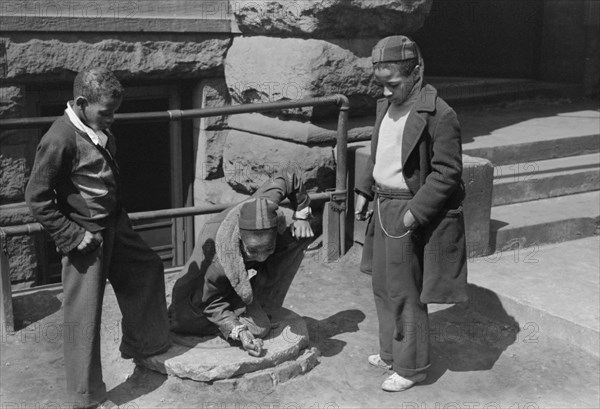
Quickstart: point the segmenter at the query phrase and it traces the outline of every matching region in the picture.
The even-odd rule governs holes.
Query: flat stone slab
[[[287,361],[295,360],[308,345],[309,340],[307,327],[303,319],[294,312],[284,309],[279,316],[273,318],[279,322],[279,326],[271,331],[268,336],[264,338],[264,351],[262,357],[253,357],[243,350],[240,344],[232,344],[217,335],[202,337],[181,335],[172,333],[173,339],[173,346],[166,352],[137,362],[148,368],[171,376],[205,382],[233,378],[247,373],[254,372],[274,367]]]

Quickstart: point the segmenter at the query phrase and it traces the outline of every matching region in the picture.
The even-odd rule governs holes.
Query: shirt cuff
[[[230,337],[231,338],[234,340],[239,340],[239,336],[240,332],[241,332],[248,329],[247,326],[242,324],[243,325],[237,325],[231,330]]]
[[[312,211],[310,207],[311,206],[308,206],[304,208],[295,212],[293,216],[294,221],[295,220],[309,220],[312,216]]]

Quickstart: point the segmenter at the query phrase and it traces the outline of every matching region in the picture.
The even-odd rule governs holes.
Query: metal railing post
[[[339,108],[337,133],[336,140],[336,185],[335,192],[331,193],[331,198],[329,202],[325,204],[323,212],[323,253],[325,261],[330,262],[338,260],[345,252],[345,247],[347,196],[347,127],[349,104],[347,97],[340,95],[336,95]]]
[[[0,227],[0,331],[13,332],[14,330],[14,324],[12,298],[12,290],[10,281],[9,262],[7,251],[7,241],[8,239],[6,233]]]
[[[349,100],[345,95],[337,94],[325,97],[291,101],[240,105],[224,107],[137,113],[118,114],[114,116],[117,122],[178,121],[185,119],[268,111],[308,106],[318,106],[332,104],[337,104],[339,108],[338,125],[336,137],[336,191],[310,194],[312,200],[328,200],[324,207],[323,222],[323,249],[326,262],[336,261],[346,251],[345,240],[345,222],[348,196],[347,189],[347,144]],[[6,249],[8,237],[33,233],[43,231],[43,227],[38,222],[20,225],[0,227],[0,324],[3,330],[14,331],[12,296],[9,271],[9,261]],[[217,213],[234,204],[212,205],[150,211],[130,214],[131,220],[145,220]],[[19,129],[40,127],[51,124],[58,117],[39,117],[37,118],[22,118],[0,119],[0,127],[4,129]]]

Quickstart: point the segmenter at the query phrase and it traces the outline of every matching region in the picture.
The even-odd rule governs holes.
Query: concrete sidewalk
[[[541,337],[551,337],[561,339],[585,349],[598,357],[600,352],[600,237],[594,237],[543,246],[534,246],[527,248],[516,247],[481,258],[473,259],[469,266],[469,282],[494,292],[498,297],[505,313],[512,316],[521,323],[531,323]],[[482,311],[492,316],[498,314],[498,309],[486,303],[486,292],[478,292],[473,300]]]
[[[306,258],[286,300],[286,307],[303,316],[309,329],[311,344],[322,352],[320,364],[309,373],[273,388],[241,392],[174,378],[134,367],[132,363],[121,359],[118,352],[120,314],[111,287],[107,288],[103,321],[103,358],[104,374],[111,399],[124,408],[335,408],[350,407],[373,408],[596,408],[599,402],[600,367],[598,357],[560,337],[556,338],[557,332],[552,316],[598,332],[598,237],[575,242],[558,244],[520,253],[503,253],[495,263],[491,257],[469,260],[474,303],[454,306],[432,306],[430,335],[432,366],[427,380],[421,385],[402,393],[385,393],[379,387],[389,373],[366,364],[366,356],[377,352],[377,323],[369,276],[358,271],[361,248],[355,245],[338,263],[324,264],[313,255]],[[42,314],[16,334],[2,334],[0,353],[1,404],[5,407],[48,407],[52,403],[61,405],[61,390],[64,386],[61,338],[56,331],[62,319],[61,292],[36,294],[34,299],[17,301],[17,314],[24,315],[23,307]],[[174,283],[172,274],[166,279],[168,288]],[[534,317],[522,314],[525,310],[539,313]],[[558,331],[569,331],[568,327],[560,327]]]

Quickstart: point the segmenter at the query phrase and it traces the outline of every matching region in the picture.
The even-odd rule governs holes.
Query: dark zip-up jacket
[[[65,114],[54,122],[48,131],[42,138],[37,148],[36,155],[30,178],[25,193],[26,202],[34,216],[51,235],[60,251],[66,254],[75,248],[82,241],[85,231],[96,232],[103,230],[110,219],[119,210],[119,171],[115,160],[116,148],[115,138],[111,132],[106,131],[108,138],[106,149],[94,144],[87,134],[77,129]]]

